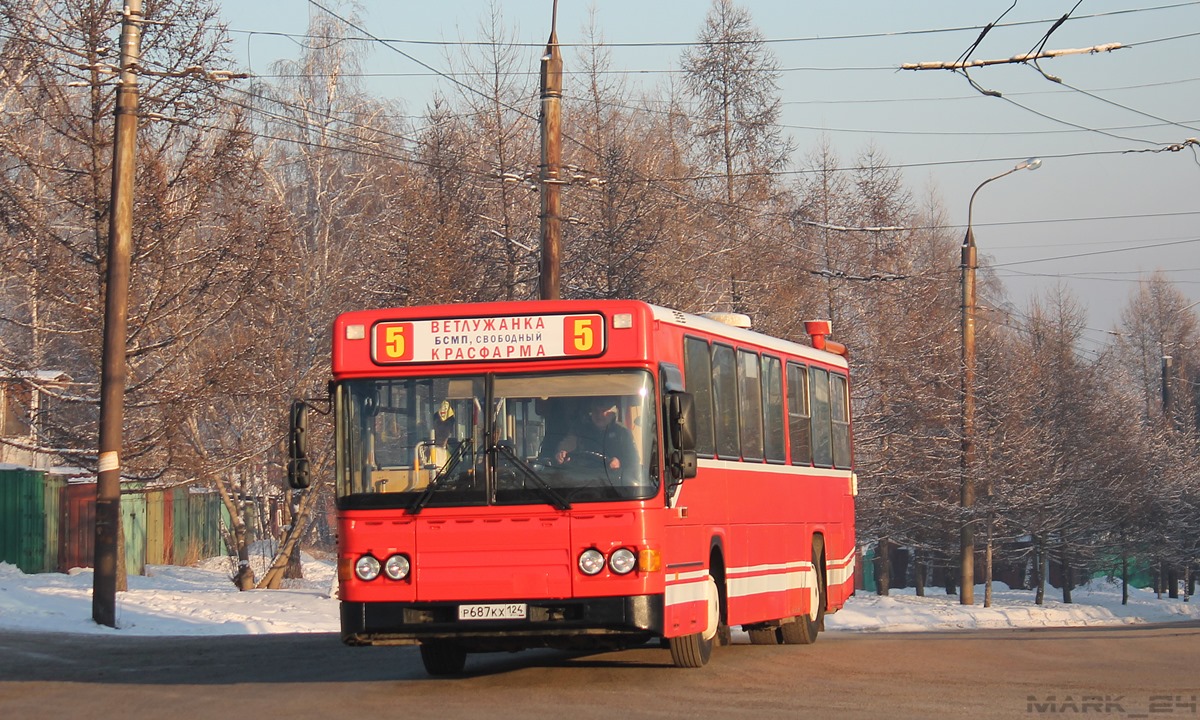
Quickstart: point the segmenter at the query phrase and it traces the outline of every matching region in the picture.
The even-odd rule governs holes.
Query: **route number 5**
[[[389,323],[376,325],[375,337],[374,360],[381,363],[405,362],[413,359],[413,323],[404,322],[402,323]]]
[[[384,346],[385,352],[389,358],[396,359],[400,358],[404,356],[406,347],[405,330],[404,326],[390,326],[385,329],[385,337]]]
[[[567,339],[564,350],[566,355],[585,355],[597,353],[602,345],[602,319],[598,316],[573,316],[565,319],[565,332]]]

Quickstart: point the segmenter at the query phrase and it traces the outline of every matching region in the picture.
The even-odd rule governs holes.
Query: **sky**
[[[1014,172],[981,188],[970,216],[980,254],[1003,281],[1011,308],[1023,313],[1033,295],[1065,287],[1087,310],[1086,352],[1106,343],[1139,279],[1161,269],[1191,301],[1200,300],[1200,147],[1153,152],[1200,136],[1200,2],[1173,0],[924,0],[915,4],[881,0],[823,3],[783,0],[742,0],[781,66],[782,123],[797,149],[791,169],[797,178],[816,149],[825,143],[847,168],[869,149],[896,165],[917,202],[936,197],[956,233],[964,233],[972,191],[1030,156],[1043,159],[1039,170]],[[435,88],[451,94],[452,83],[418,64],[446,72],[453,56],[480,50],[468,43],[484,37],[481,25],[492,14],[489,0],[362,0],[357,25],[384,42],[366,41],[371,49],[364,66],[369,90],[402,102],[408,113],[420,115]],[[564,103],[572,102],[572,71],[592,12],[602,39],[609,44],[614,79],[641,93],[653,94],[678,76],[679,56],[697,36],[711,3],[702,1],[560,0],[557,31],[566,62]],[[345,17],[350,12],[336,0],[222,0],[223,12],[242,68],[268,78],[275,60],[297,57],[303,39],[278,34],[304,34],[310,14],[324,6]],[[537,96],[537,60],[549,34],[552,0],[505,0],[496,4],[509,37],[526,46],[531,104]],[[974,60],[998,60],[1037,50],[1083,49],[1120,42],[1118,51],[1046,58],[1038,63],[1050,80],[1030,65],[999,64],[970,70],[970,78],[943,70],[900,70],[902,63],[958,61],[990,22],[997,23],[969,57]],[[1071,16],[1041,45],[1054,21],[1069,12]]]
[[[338,633],[339,622],[333,564],[304,556],[304,580],[287,581],[286,589],[238,592],[231,582],[231,558],[212,558],[193,567],[148,565],[147,576],[129,576],[129,591],[117,594],[117,630],[91,621],[92,569],[76,569],[68,573],[24,574],[14,566],[0,562],[0,630],[148,636],[253,635],[279,633]],[[912,589],[895,591],[886,598],[859,591],[840,612],[825,618],[828,632],[903,632],[948,630],[1113,625],[1200,620],[1200,603],[1157,597],[1152,590],[1132,589],[1130,603],[1122,607],[1120,585],[1102,578],[1074,591],[1072,604],[1063,604],[1057,591],[1049,589],[1044,606],[1033,604],[1034,591],[1010,590],[999,582],[994,587],[993,607],[982,607],[983,585],[976,587],[976,605],[965,607],[939,589],[931,589],[926,597],[916,597]],[[260,578],[270,559],[256,555],[252,561]],[[748,635],[735,629],[734,643],[749,644]]]

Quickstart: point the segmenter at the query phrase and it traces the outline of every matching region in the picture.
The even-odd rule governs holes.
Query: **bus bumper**
[[[522,620],[458,620],[458,602],[415,603],[385,602],[342,602],[340,610],[343,642],[350,645],[406,645],[434,639],[453,640],[472,651],[513,650],[534,647],[575,648],[583,649],[628,646],[661,636],[663,629],[663,595],[525,601],[528,616]]]

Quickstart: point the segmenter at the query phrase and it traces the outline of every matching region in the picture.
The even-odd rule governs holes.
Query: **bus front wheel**
[[[720,598],[715,579],[710,574],[707,578],[705,589],[707,605],[707,623],[705,631],[668,639],[668,644],[674,665],[681,668],[698,668],[704,666],[711,656],[717,637],[720,621]]]
[[[427,641],[421,643],[419,648],[422,661],[427,672],[433,676],[455,675],[461,673],[465,666],[467,652],[461,646],[454,643],[443,641]]]

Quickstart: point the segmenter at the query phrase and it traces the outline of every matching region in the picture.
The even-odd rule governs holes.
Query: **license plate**
[[[527,619],[527,605],[520,603],[509,603],[507,604],[482,604],[460,605],[458,611],[458,620],[500,620]]]

